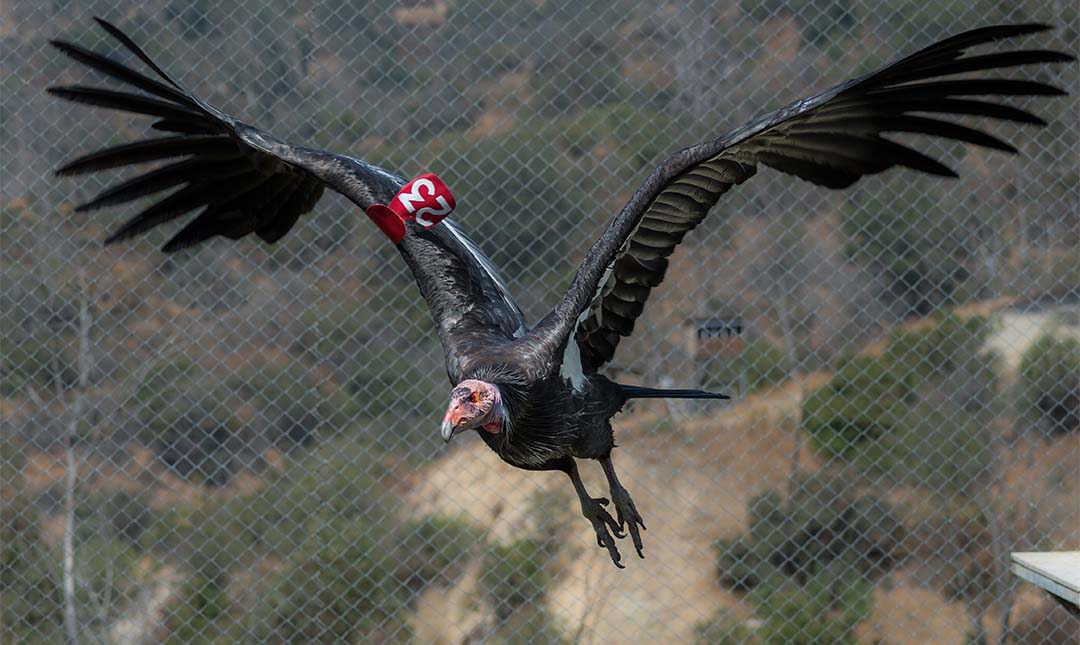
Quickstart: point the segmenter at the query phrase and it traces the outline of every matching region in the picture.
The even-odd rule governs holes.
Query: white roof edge
[[[1019,577],[1080,608],[1080,551],[1061,551],[1057,552],[1013,552],[1010,556],[1012,572]]]

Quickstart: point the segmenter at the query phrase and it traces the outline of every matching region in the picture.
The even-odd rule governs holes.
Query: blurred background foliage
[[[167,233],[104,251],[98,243],[125,215],[71,212],[108,180],[58,181],[50,172],[71,155],[138,137],[146,123],[51,100],[45,86],[84,81],[75,66],[45,45],[51,37],[115,51],[88,17],[99,14],[122,25],[160,63],[212,104],[289,140],[359,156],[409,176],[435,170],[456,192],[459,219],[499,268],[533,321],[566,286],[588,244],[662,156],[956,31],[994,22],[1046,21],[1061,27],[1036,46],[1080,51],[1077,3],[1027,0],[870,3],[853,0],[634,2],[419,0],[259,2],[74,0],[44,3],[16,0],[0,5],[0,150],[0,538],[0,640],[45,643],[62,641],[64,520],[75,526],[77,620],[89,642],[429,642],[433,635],[505,643],[635,640],[741,643],[886,642],[928,633],[944,642],[1074,642],[1075,624],[1061,611],[1013,584],[1002,562],[1008,550],[1076,546],[1080,443],[1080,229],[1076,65],[1034,72],[1075,96],[1028,105],[1051,124],[1038,132],[1002,124],[994,132],[1019,144],[1020,158],[918,140],[962,174],[951,184],[892,172],[837,195],[765,170],[729,196],[685,243],[613,369],[647,382],[719,388],[737,395],[728,408],[635,408],[618,422],[624,477],[649,522],[645,559],[609,573],[560,478],[510,472],[473,442],[447,453],[435,435],[447,388],[440,349],[421,299],[394,251],[342,197],[330,196],[277,246],[215,240],[197,251],[165,257],[156,250]],[[685,341],[689,322],[719,315],[745,320],[745,342],[734,355],[703,355]],[[65,455],[77,462],[77,504],[65,518]],[[88,355],[79,356],[79,311],[85,304],[93,320]]]

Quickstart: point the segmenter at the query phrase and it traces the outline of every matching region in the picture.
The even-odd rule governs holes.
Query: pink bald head
[[[475,379],[468,379],[459,383],[451,392],[449,405],[443,419],[441,434],[445,441],[449,442],[454,435],[469,429],[480,428],[488,432],[497,433],[502,431],[504,410],[499,388],[493,384]]]

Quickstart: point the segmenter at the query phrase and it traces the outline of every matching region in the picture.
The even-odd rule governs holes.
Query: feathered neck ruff
[[[504,412],[502,432],[496,434],[485,432],[480,433],[486,443],[504,459],[515,464],[541,462],[557,454],[563,454],[574,438],[574,412],[567,407],[568,399],[562,382],[558,378],[530,383],[526,377],[509,366],[488,365],[470,371],[467,377],[488,382],[499,388]]]

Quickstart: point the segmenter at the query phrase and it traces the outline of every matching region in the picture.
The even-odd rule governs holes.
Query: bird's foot
[[[615,566],[619,568],[625,568],[621,561],[621,556],[615,544],[615,538],[621,538],[626,535],[620,528],[619,524],[604,507],[609,504],[609,500],[605,498],[587,498],[588,502],[582,501],[582,513],[591,522],[596,534],[598,545],[602,548],[606,548]]]
[[[611,490],[612,499],[617,513],[617,520],[620,532],[629,532],[638,556],[644,560],[643,549],[643,544],[639,530],[646,530],[645,524],[628,492],[621,486],[613,486]]]

